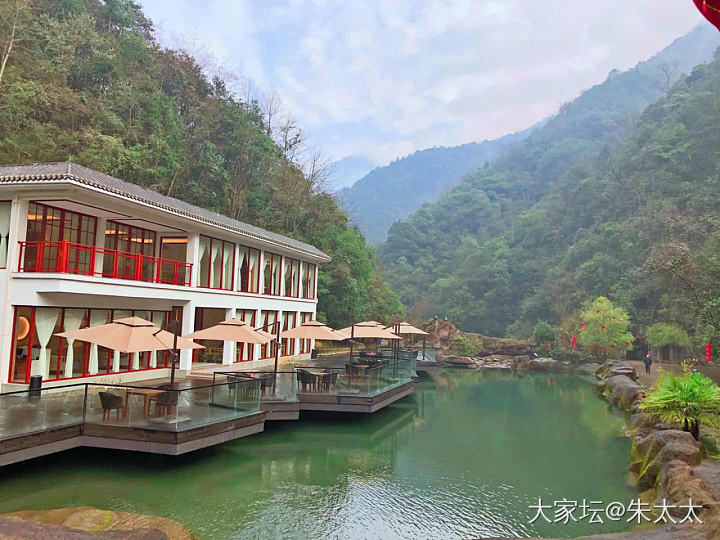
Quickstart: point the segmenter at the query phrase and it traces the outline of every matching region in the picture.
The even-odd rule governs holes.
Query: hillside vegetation
[[[387,243],[379,249],[395,288],[415,315],[448,315],[464,329],[495,335],[529,336],[538,320],[550,320],[564,327],[579,323],[571,319],[585,302],[604,295],[629,311],[635,324],[643,325],[658,321],[675,322],[697,336],[713,337],[712,320],[720,321],[715,312],[720,306],[720,259],[714,245],[720,246],[715,227],[720,181],[717,168],[720,137],[720,60],[696,67],[674,84],[661,85],[668,59],[710,57],[719,40],[713,29],[697,29],[652,59],[625,73],[613,73],[606,82],[590,90],[492,164],[468,176],[445,197],[391,228]],[[665,94],[636,119],[631,112],[659,93]]]
[[[187,52],[162,47],[153,37],[153,27],[138,5],[130,0],[2,0],[0,10],[0,163],[17,163],[70,160],[95,169],[230,216],[316,245],[333,258],[332,263],[320,266],[318,315],[332,325],[346,326],[352,318],[386,319],[403,309],[378,272],[374,252],[329,195],[321,191],[316,159],[302,160],[302,133],[291,122],[277,127],[270,124],[256,101],[236,96],[221,77],[208,77],[199,62]]]

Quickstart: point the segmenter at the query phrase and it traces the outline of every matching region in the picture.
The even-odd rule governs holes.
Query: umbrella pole
[[[178,355],[177,346],[178,335],[177,330],[177,324],[172,325],[174,329],[173,348],[172,353],[171,380],[170,382],[171,386],[174,386],[175,378],[175,367],[177,355]]]
[[[280,322],[278,321],[276,322],[277,326],[276,348],[275,355],[274,367],[273,390],[273,394],[275,394],[276,383],[278,368],[278,364],[280,348],[281,343],[280,332]]]
[[[354,322],[351,326],[350,352],[349,365],[349,379],[352,379],[353,368],[352,363],[353,352],[354,334]]]
[[[423,343],[422,356],[422,360],[425,361],[426,342],[426,337],[427,336],[423,335]]]

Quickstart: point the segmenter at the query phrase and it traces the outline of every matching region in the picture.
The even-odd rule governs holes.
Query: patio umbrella
[[[352,362],[353,342],[354,339],[378,339],[399,340],[403,338],[391,332],[375,321],[367,321],[355,324],[350,327],[339,330],[340,333],[347,336],[351,339],[350,346],[350,362]]]
[[[164,350],[173,350],[173,355],[171,382],[174,382],[175,359],[177,349],[200,349],[204,347],[159,328],[151,322],[138,317],[129,317],[116,320],[110,323],[68,332],[57,333],[56,336],[88,342],[120,352],[129,353]]]
[[[292,329],[284,331],[279,335],[283,338],[312,339],[320,340],[339,341],[348,338],[343,334],[341,334],[324,324],[317,321],[312,320],[304,323]]]
[[[423,349],[422,351],[423,355],[422,359],[425,360],[425,355],[426,337],[428,333],[411,325],[405,321],[404,321],[385,327],[388,329],[392,329],[393,332],[399,335],[423,335]]]
[[[232,318],[211,327],[183,336],[184,339],[204,339],[222,341],[241,342],[255,344],[266,344],[275,337],[267,333],[258,331],[254,329],[247,322],[234,318]]]

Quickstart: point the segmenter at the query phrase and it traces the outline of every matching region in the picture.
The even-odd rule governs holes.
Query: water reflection
[[[590,384],[573,376],[457,371],[424,376],[413,395],[374,415],[337,415],[303,414],[301,422],[270,423],[266,433],[178,458],[82,449],[6,469],[0,482],[0,511],[80,505],[86,505],[166,516],[180,521],[202,538],[460,538],[490,536],[566,536],[623,530],[624,524],[528,525],[528,505],[540,496],[546,499],[628,500],[635,495],[623,486],[629,448],[619,431],[622,423],[595,394]]]

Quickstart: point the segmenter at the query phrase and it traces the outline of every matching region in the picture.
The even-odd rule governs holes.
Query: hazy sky
[[[702,20],[690,0],[605,0],[585,2],[574,0],[252,0],[141,0],[146,12],[161,30],[161,38],[171,41],[181,35],[205,47],[223,64],[253,81],[260,89],[275,89],[313,143],[335,159],[359,153],[380,164],[422,148],[481,140],[520,130],[557,111],[559,106],[594,84],[602,82],[612,68],[626,69],[654,54]]]

